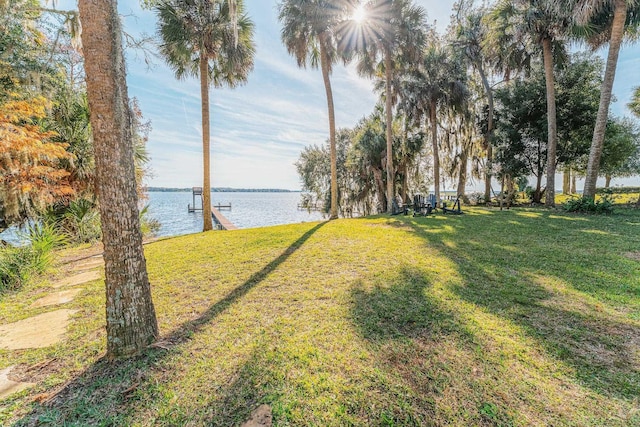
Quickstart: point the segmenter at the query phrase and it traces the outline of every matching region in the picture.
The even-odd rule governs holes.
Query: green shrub
[[[472,205],[476,205],[485,204],[485,198],[483,193],[479,192],[475,192],[468,195],[469,203]]]
[[[31,267],[33,263],[34,255],[32,248],[29,246],[21,247],[5,247],[0,249],[0,292],[17,289],[30,279],[33,273]]]
[[[158,220],[152,217],[149,213],[149,206],[147,203],[140,212],[139,216],[141,229],[143,236],[153,236],[160,230],[161,224]]]
[[[640,187],[610,187],[608,188],[597,188],[596,191],[599,194],[627,194],[640,193]]]
[[[612,214],[614,210],[613,207],[613,198],[611,194],[604,194],[601,199],[596,201],[595,199],[587,197],[573,197],[563,204],[563,208],[568,212],[584,213],[591,214]]]
[[[71,202],[63,214],[61,224],[72,241],[79,243],[91,243],[101,238],[101,228],[99,215],[96,205],[92,202],[86,199],[78,199]]]
[[[52,255],[53,249],[66,243],[67,239],[54,225],[43,223],[36,223],[28,226],[23,235],[25,239],[29,244],[24,246],[14,247],[8,246],[0,249],[0,292],[17,289],[21,287],[35,275],[40,274],[47,270],[53,262]]]

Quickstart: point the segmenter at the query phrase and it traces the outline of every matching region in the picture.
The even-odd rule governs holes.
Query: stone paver
[[[38,315],[9,324],[0,326],[0,348],[12,350],[47,347],[56,343],[60,342],[63,338],[70,320],[70,316],[77,312],[77,310],[62,309]]]
[[[54,305],[65,304],[72,301],[83,289],[69,289],[50,294],[33,302],[30,307],[35,308],[45,307]]]
[[[72,263],[71,271],[76,272],[93,269],[104,266],[104,261],[101,255],[83,259]]]
[[[243,423],[241,427],[272,427],[272,413],[271,409],[269,405],[263,404],[253,411],[249,420]]]
[[[16,393],[34,385],[34,383],[26,383],[16,382],[9,379],[8,375],[14,367],[12,366],[0,371],[0,400],[5,398],[14,393]]]
[[[98,270],[92,270],[70,276],[56,282],[51,286],[57,289],[59,288],[75,286],[99,279],[102,277],[102,273]]]

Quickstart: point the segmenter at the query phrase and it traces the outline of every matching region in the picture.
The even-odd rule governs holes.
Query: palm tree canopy
[[[299,67],[305,67],[309,65],[313,68],[318,68],[320,61],[320,44],[322,43],[328,59],[329,72],[333,71],[331,66],[341,59],[346,63],[349,59],[339,51],[336,28],[343,21],[348,19],[349,12],[353,7],[353,2],[349,0],[285,0],[278,5],[279,19],[282,23],[281,38],[288,51],[296,60]]]
[[[347,22],[339,31],[341,48],[347,51],[359,54],[358,72],[362,75],[373,76],[384,73],[384,64],[378,61],[385,51],[392,54],[392,65],[394,69],[399,67],[398,63],[413,63],[418,61],[427,41],[426,28],[426,12],[424,8],[414,5],[411,0],[370,0],[363,4],[367,18],[359,24]]]
[[[226,0],[163,0],[155,7],[159,18],[158,29],[161,38],[160,51],[178,78],[199,75],[199,63],[201,54],[208,60],[210,80],[215,87],[227,86],[235,87],[246,82],[248,75],[253,68],[253,62],[255,47],[253,39],[254,31],[254,24],[244,12],[244,3],[240,0],[233,2]]]
[[[616,5],[616,0],[579,0],[576,4],[574,11],[574,17],[577,24],[576,35],[586,40],[593,49],[597,49],[607,44],[611,37],[613,18]],[[640,1],[636,0],[625,0],[627,9],[626,13],[625,32],[625,36],[630,40],[637,40],[640,35]]]
[[[403,77],[400,106],[410,120],[418,125],[424,116],[428,117],[434,104],[437,108],[447,108],[456,109],[463,105],[468,96],[468,91],[465,81],[465,75],[463,64],[453,59],[454,55],[436,41],[425,50],[423,59],[418,68]]]
[[[475,25],[485,28],[484,37],[481,42],[482,51],[487,53],[486,56],[491,59],[491,66],[505,75],[510,75],[514,71],[530,71],[532,57],[539,49],[538,44],[533,44],[528,37],[523,37],[522,31],[517,31],[517,21],[511,18],[516,13],[511,1],[503,1],[482,16],[481,23],[470,22],[467,26]]]
[[[498,69],[506,70],[530,68],[531,55],[541,52],[542,40],[550,40],[555,64],[564,64],[568,59],[566,40],[571,30],[573,7],[572,2],[555,0],[500,0],[485,18],[491,27],[488,43],[498,50],[496,65]]]

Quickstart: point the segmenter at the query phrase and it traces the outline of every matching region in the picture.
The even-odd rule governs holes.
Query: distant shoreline
[[[300,192],[298,191],[283,189],[257,189],[237,188],[233,188],[223,187],[221,188],[212,188],[211,192],[225,193],[226,192],[245,192],[268,193],[285,193]],[[193,188],[180,188],[158,187],[147,187],[146,192],[191,192]]]

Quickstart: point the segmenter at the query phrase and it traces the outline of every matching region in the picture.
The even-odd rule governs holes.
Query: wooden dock
[[[224,217],[216,207],[212,207],[212,216],[214,221],[218,227],[224,230],[235,230],[239,228],[230,222],[226,217]]]

